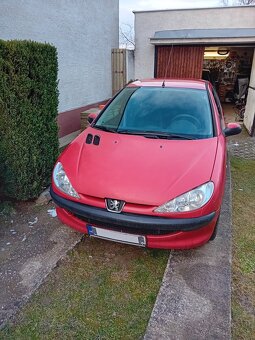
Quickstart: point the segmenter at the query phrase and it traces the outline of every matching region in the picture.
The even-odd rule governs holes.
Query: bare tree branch
[[[226,7],[229,6],[230,6],[229,0],[221,0],[220,3],[221,5]]]
[[[241,5],[250,5],[255,4],[255,0],[239,0],[235,2],[238,4]]]
[[[234,5],[247,6],[255,4],[255,0],[220,0],[220,4],[225,7]]]
[[[135,47],[134,36],[134,27],[129,24],[122,24],[119,29],[120,35],[120,43],[123,47],[123,45],[127,48],[133,48]]]

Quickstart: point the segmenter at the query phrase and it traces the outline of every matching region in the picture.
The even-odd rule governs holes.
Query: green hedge
[[[58,130],[56,118],[58,111],[57,53],[56,48],[50,45],[29,41],[0,41],[0,178],[1,182],[0,191],[1,195],[22,200],[32,199],[38,196],[45,186],[49,184],[52,168],[58,155]]]

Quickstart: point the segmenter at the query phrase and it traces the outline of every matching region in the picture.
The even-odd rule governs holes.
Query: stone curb
[[[41,205],[48,204],[52,199],[50,193],[50,187],[47,187],[39,196],[36,200],[36,202],[35,200],[36,205]]]
[[[231,339],[231,264],[232,260],[231,253],[231,226],[232,224],[230,164],[228,164],[227,171],[227,177],[223,202],[219,223],[219,228],[217,236],[214,241],[208,243],[200,248],[184,251],[172,251],[169,258],[160,290],[155,304],[149,322],[144,338],[146,340],[162,339],[167,340],[177,340],[221,339],[227,340]]]
[[[28,301],[33,294],[45,281],[47,277],[58,264],[63,259],[67,256],[68,252],[72,250],[82,239],[82,235],[71,230],[69,231],[66,226],[62,226],[53,232],[50,238],[51,242],[54,242],[54,247],[47,252],[39,255],[32,258],[28,258],[20,273],[24,280],[18,284],[25,287],[25,292],[21,297],[19,290],[15,296],[13,296],[9,304],[9,309],[7,310],[0,311],[0,330],[3,329],[7,322],[13,320],[16,314]]]

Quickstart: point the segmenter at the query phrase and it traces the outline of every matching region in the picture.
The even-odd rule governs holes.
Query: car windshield
[[[97,120],[94,126],[96,128],[111,132],[142,135],[153,138],[167,138],[200,139],[213,137],[213,130],[212,115],[209,101],[207,91],[203,90],[186,88],[152,87],[127,87],[122,90],[105,109]]]

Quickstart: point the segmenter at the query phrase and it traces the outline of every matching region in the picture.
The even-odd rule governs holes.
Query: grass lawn
[[[68,255],[50,275],[43,286],[35,293],[30,301],[20,312],[14,324],[10,324],[0,332],[0,339],[138,339],[143,337],[160,286],[169,254],[169,251],[155,251],[93,239],[84,238],[82,242]]]
[[[232,293],[232,318],[233,326],[232,330],[233,338],[237,340],[244,339],[255,339],[255,160],[245,160],[232,157],[231,162],[233,197],[233,261],[232,268],[233,272]]]

